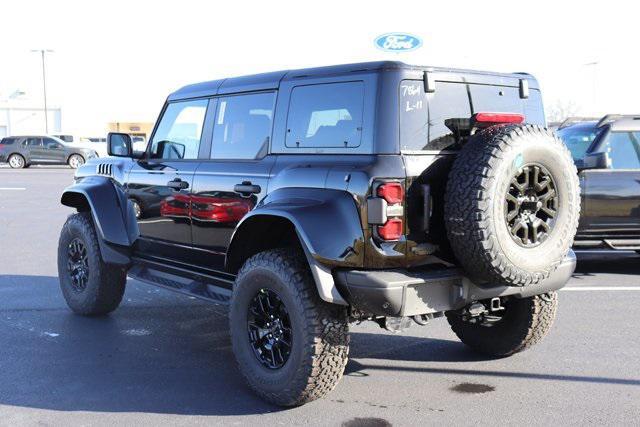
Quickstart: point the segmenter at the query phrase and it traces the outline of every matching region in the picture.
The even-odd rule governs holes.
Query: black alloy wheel
[[[252,299],[248,308],[247,327],[249,339],[255,355],[262,365],[270,369],[279,369],[284,366],[288,359],[292,348],[292,334],[290,317],[285,305],[277,293],[269,289],[260,289],[256,296]]]
[[[533,247],[538,245],[548,238],[553,228],[558,210],[559,199],[555,183],[550,173],[540,164],[529,164],[520,168],[517,173],[512,179],[506,197],[506,222],[512,238],[520,245],[524,247]]]
[[[89,278],[89,265],[87,249],[81,239],[75,238],[69,243],[67,251],[68,252],[67,269],[71,280],[72,288],[77,292],[81,292],[86,289]]]

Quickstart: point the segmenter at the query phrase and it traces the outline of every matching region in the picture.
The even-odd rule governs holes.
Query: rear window
[[[340,83],[323,84],[300,86],[293,88],[291,95],[287,124],[286,147],[303,148],[358,147],[361,142],[363,119],[364,93],[364,82],[346,82]]]
[[[456,142],[452,132],[445,126],[445,120],[451,118],[467,118],[471,116],[471,110],[466,85],[461,83],[438,82],[434,93],[425,93],[422,81],[414,80],[403,80],[400,85],[400,124],[401,150],[406,151],[429,150],[444,150]]]
[[[27,146],[28,147],[38,147],[42,145],[42,139],[37,137],[29,137],[24,140],[23,145]]]
[[[275,93],[269,92],[223,97],[219,98],[213,136],[211,152],[211,159],[258,159],[263,157],[267,154],[271,132],[275,99]]]
[[[4,138],[0,140],[0,145],[10,145],[14,143],[15,141],[15,139],[13,138]]]

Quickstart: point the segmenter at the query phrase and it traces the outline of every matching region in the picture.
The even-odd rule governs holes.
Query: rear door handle
[[[174,180],[168,182],[167,185],[168,187],[178,191],[180,190],[187,189],[189,186],[188,182],[184,181],[179,178],[172,179]]]
[[[257,194],[261,192],[261,187],[258,185],[254,185],[249,181],[243,181],[242,184],[236,184],[234,187],[234,191],[243,194]]]

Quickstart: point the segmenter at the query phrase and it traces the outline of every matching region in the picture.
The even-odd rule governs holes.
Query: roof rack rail
[[[577,123],[588,121],[596,121],[600,119],[596,117],[582,117],[576,116],[574,117],[569,117],[562,121],[559,125],[557,129],[560,130],[567,127]]]
[[[626,114],[628,115],[622,114],[607,114],[599,120],[596,126],[598,128],[603,126],[613,121],[614,121],[625,118],[629,118],[633,119],[640,120],[640,115]]]

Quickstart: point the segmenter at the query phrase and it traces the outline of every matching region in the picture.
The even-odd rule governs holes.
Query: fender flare
[[[265,217],[277,217],[289,221],[293,226],[307,259],[321,299],[334,304],[348,305],[335,283],[332,273],[333,268],[342,267],[355,268],[362,267],[364,259],[364,238],[358,210],[353,196],[346,191],[329,189],[283,188],[270,193],[248,214],[240,222],[235,229],[227,252],[226,265],[228,269],[235,252],[245,244],[250,235],[245,236],[244,231],[248,229],[249,225]]]
[[[76,208],[79,212],[90,211],[97,233],[102,256],[105,263],[127,266],[131,263],[131,248],[139,235],[139,231],[133,208],[127,197],[123,188],[108,177],[96,176],[90,176],[82,179],[65,189],[60,199],[63,205]]]

